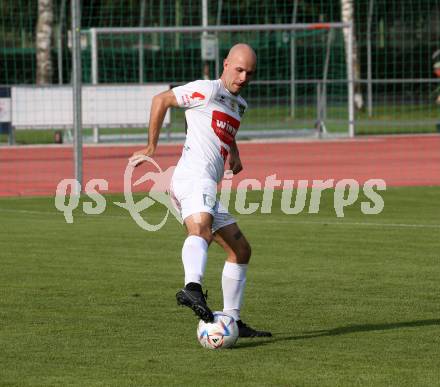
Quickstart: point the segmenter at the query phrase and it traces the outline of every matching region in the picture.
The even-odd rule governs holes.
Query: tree
[[[51,57],[51,49],[53,25],[53,5],[52,0],[38,0],[38,18],[36,30],[36,57],[37,61],[36,82],[38,84],[48,84],[52,82],[52,77],[53,69]]]
[[[353,67],[354,93],[354,102],[357,109],[361,109],[363,106],[363,99],[361,91],[361,84],[355,81],[360,79],[360,68],[359,55],[355,31],[354,16],[354,0],[341,0],[341,16],[342,22],[347,23],[352,23],[353,27],[353,49],[352,58],[349,58],[348,47],[348,30],[344,28],[344,38],[346,50],[347,62],[352,61]]]

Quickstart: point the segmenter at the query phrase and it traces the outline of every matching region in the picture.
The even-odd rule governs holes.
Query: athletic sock
[[[183,245],[182,252],[182,260],[184,268],[185,276],[185,286],[189,283],[195,283],[202,284],[202,281],[204,274],[207,261],[207,256],[208,244],[204,238],[192,235],[187,237]]]
[[[239,264],[226,261],[224,267],[222,275],[222,283],[224,307],[223,311],[231,316],[236,320],[240,320],[240,311],[243,298],[246,281],[246,275],[248,264]]]

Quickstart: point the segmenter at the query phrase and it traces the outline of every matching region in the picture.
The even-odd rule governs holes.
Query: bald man
[[[154,156],[163,120],[168,108],[175,107],[184,108],[188,130],[181,157],[176,167],[171,181],[170,192],[172,199],[180,213],[187,231],[187,236],[182,247],[182,259],[185,276],[185,287],[176,293],[177,302],[192,309],[199,318],[207,322],[213,321],[213,314],[207,303],[202,290],[202,285],[207,259],[208,248],[213,240],[222,247],[227,255],[222,275],[222,284],[224,307],[223,311],[231,316],[237,321],[240,337],[254,337],[271,336],[270,332],[255,330],[243,322],[240,315],[246,281],[246,275],[251,254],[251,247],[234,219],[217,199],[217,186],[224,176],[225,164],[228,159],[230,169],[235,176],[243,169],[235,139],[243,115],[247,107],[245,100],[239,95],[241,91],[250,81],[256,69],[256,54],[249,45],[240,43],[231,48],[223,64],[223,72],[220,79],[212,81],[208,80],[198,80],[157,95],[153,98],[150,115],[148,144],[146,148],[134,153],[130,160],[135,165],[141,165],[143,156]]]

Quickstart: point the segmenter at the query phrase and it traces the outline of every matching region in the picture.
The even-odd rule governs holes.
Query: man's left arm
[[[243,168],[239,153],[238,147],[236,143],[235,138],[233,142],[230,146],[229,159],[229,165],[234,175],[238,174]]]

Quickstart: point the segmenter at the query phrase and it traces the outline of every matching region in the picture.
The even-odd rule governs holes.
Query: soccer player
[[[135,165],[141,164],[143,156],[153,157],[156,149],[160,130],[167,110],[171,107],[186,108],[185,114],[188,130],[181,157],[176,167],[171,181],[170,194],[180,212],[187,231],[187,237],[183,244],[182,255],[185,277],[185,287],[176,293],[177,303],[191,308],[199,318],[207,322],[213,321],[213,314],[208,306],[202,290],[202,282],[206,265],[208,248],[213,240],[224,249],[227,255],[222,275],[222,284],[224,307],[224,312],[234,317],[238,324],[240,337],[256,337],[271,336],[270,332],[255,330],[241,321],[240,313],[246,281],[246,274],[251,254],[251,247],[239,228],[235,220],[219,202],[216,198],[218,184],[224,176],[224,166],[229,154],[229,166],[234,175],[243,170],[235,138],[242,117],[247,107],[245,100],[239,95],[242,89],[249,83],[256,69],[256,54],[249,45],[240,43],[232,46],[223,64],[223,72],[219,80],[200,80],[183,85],[157,95],[153,98],[150,115],[148,144],[146,148],[134,153],[130,160]]]

